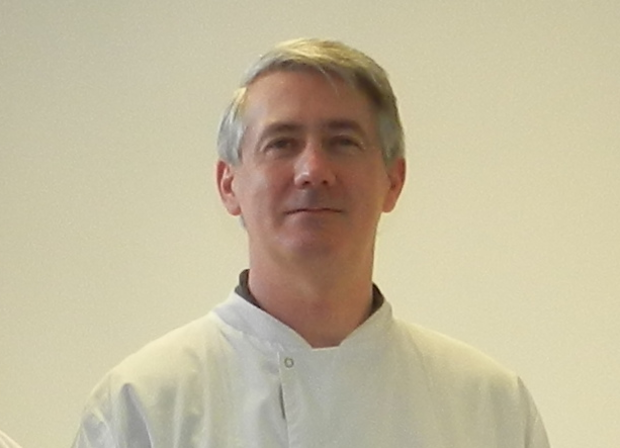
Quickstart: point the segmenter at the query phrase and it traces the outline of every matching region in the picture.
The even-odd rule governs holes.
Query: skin
[[[244,116],[247,127],[241,147],[241,162],[234,166],[220,160],[217,165],[217,184],[223,203],[230,214],[243,217],[248,236],[250,269],[249,288],[263,309],[293,329],[314,347],[336,346],[369,316],[372,296],[372,273],[376,232],[381,214],[393,210],[401,191],[405,177],[405,161],[399,158],[387,167],[382,159],[374,111],[367,97],[338,78],[328,79],[322,74],[309,71],[274,71],[261,76],[248,87]]]

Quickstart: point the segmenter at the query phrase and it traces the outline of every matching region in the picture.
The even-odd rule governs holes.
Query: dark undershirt
[[[239,276],[239,282],[235,289],[235,293],[250,303],[259,308],[262,309],[260,305],[249,289],[248,283],[249,273],[249,268],[241,272]],[[379,309],[384,302],[384,298],[378,287],[373,282],[372,291],[372,305],[370,315],[371,315]]]

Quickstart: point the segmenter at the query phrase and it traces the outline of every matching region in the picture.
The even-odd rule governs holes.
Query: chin
[[[286,249],[291,255],[296,256],[310,257],[311,256],[333,256],[338,253],[338,245],[333,237],[326,238],[308,237],[303,238],[296,238],[285,243]]]

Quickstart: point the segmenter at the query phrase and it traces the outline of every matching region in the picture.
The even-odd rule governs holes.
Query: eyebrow
[[[357,121],[345,119],[338,120],[330,120],[323,126],[329,130],[336,131],[346,130],[344,131],[353,131],[358,133],[362,135],[362,136],[366,136],[366,133],[361,125]]]
[[[303,125],[292,122],[275,122],[270,124],[263,129],[261,133],[262,136],[279,133],[293,132],[300,131],[303,127]]]
[[[366,133],[361,125],[357,121],[346,119],[335,119],[331,120],[327,120],[321,124],[321,128],[331,131],[353,131],[358,133],[365,137]],[[294,122],[275,122],[266,126],[261,133],[262,136],[270,135],[279,133],[298,132],[304,129],[304,125]]]

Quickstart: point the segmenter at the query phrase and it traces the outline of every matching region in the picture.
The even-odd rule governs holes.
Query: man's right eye
[[[266,146],[266,150],[291,150],[295,148],[295,140],[291,138],[278,138],[269,142]]]

